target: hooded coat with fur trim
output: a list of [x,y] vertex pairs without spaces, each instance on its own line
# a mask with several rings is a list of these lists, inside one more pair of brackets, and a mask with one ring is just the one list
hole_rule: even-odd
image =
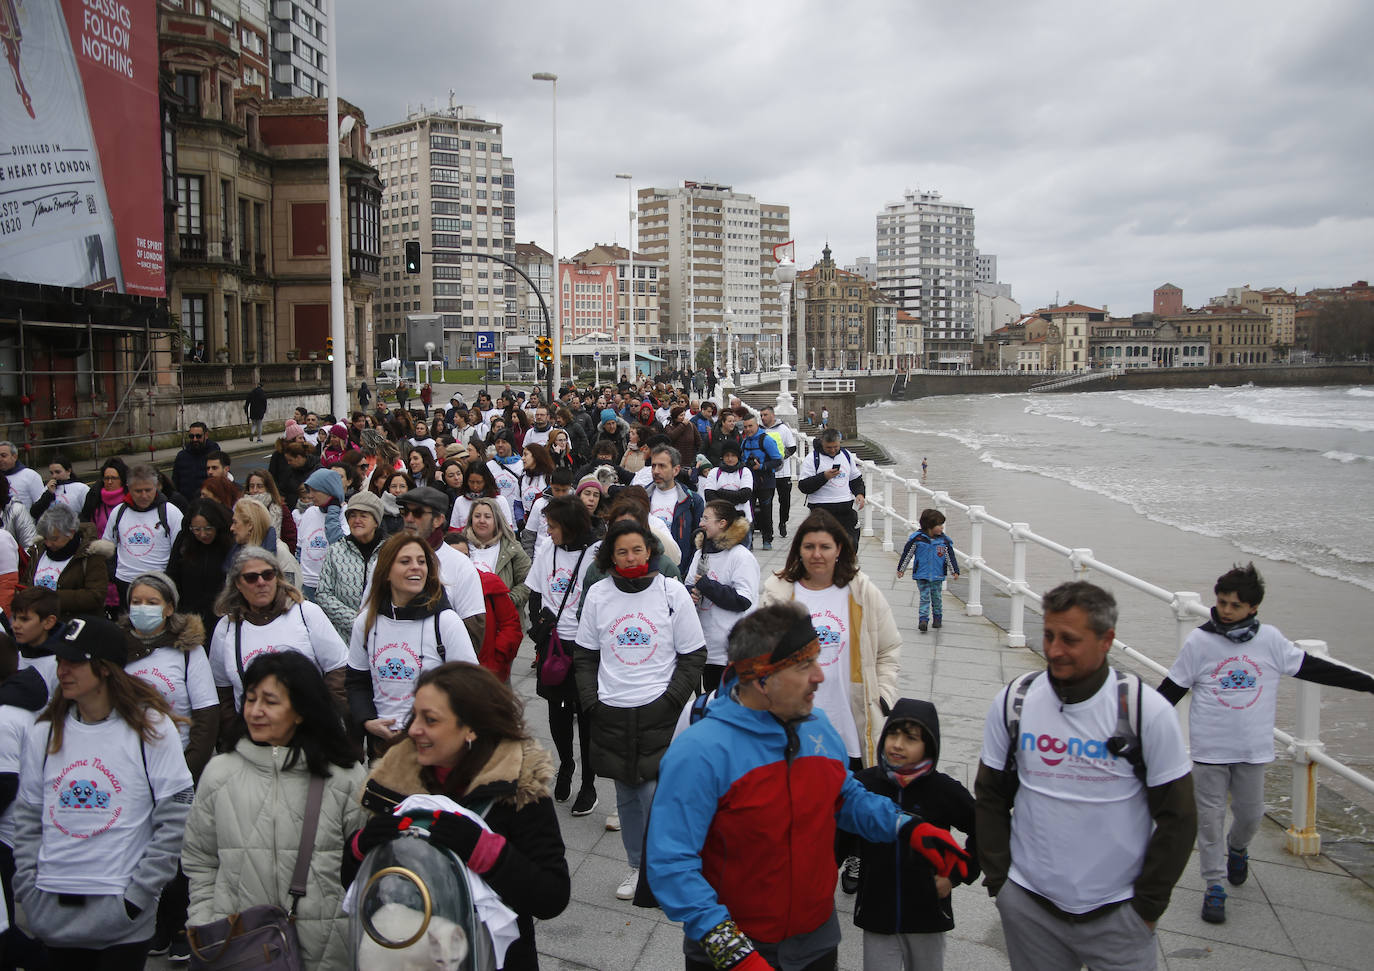
[[[208,640],[203,623],[197,614],[175,613],[168,618],[162,631],[153,637],[145,639],[133,629],[126,614],[118,623],[126,634],[128,657],[126,669],[132,672],[139,662],[158,648],[170,648],[180,651],[186,656],[188,674],[190,661],[195,651],[204,652]],[[198,780],[213,754],[218,731],[220,714],[217,702],[212,706],[191,710],[189,736],[184,752],[188,768],[191,772],[194,780]]]
[[706,640],[708,664],[723,666],[727,663],[726,644],[729,632],[735,623],[754,609],[759,601],[760,571],[757,559],[745,545],[751,526],[751,521],[740,515],[717,541],[708,540],[703,530],[698,530],[694,537],[695,553],[683,579],[689,592],[700,593],[697,611]]
[[[481,814],[491,830],[506,840],[494,864],[481,876],[517,915],[520,937],[506,952],[505,971],[524,971],[538,968],[533,919],[549,920],[561,914],[570,900],[570,877],[555,808],[550,793],[555,769],[550,755],[532,739],[501,741],[465,792],[454,801]],[[425,784],[413,741],[407,737],[391,749],[375,766],[360,795],[364,808],[376,813],[388,813],[406,797],[417,793],[450,794]],[[358,865],[349,848],[345,849],[345,880],[350,880]]]
[[[56,588],[63,617],[101,613],[104,607],[109,579],[108,559],[115,554],[115,544],[97,538],[95,527],[89,523],[81,523],[78,529],[80,540],[76,550],[63,566]],[[39,549],[34,551],[19,579],[20,587],[33,585],[38,564],[45,550]]]

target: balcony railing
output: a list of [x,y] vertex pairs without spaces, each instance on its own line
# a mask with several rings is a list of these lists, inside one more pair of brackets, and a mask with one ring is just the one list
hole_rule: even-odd
[[179,233],[179,254],[181,259],[185,261],[204,261],[206,257],[206,240],[204,234],[194,233]]

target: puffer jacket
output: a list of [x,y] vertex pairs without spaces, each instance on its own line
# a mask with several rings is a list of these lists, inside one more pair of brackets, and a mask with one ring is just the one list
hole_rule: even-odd
[[[288,748],[258,745],[244,737],[233,751],[213,758],[201,778],[186,827],[181,863],[191,885],[187,924],[199,926],[258,904],[274,904],[290,910],[289,887],[297,856],[310,777],[303,758],[288,770],[283,767]],[[295,923],[306,969],[350,968],[348,918],[340,911],[344,891],[339,878],[339,852],[346,839],[363,824],[365,813],[354,797],[366,779],[366,769],[360,764],[345,769],[332,765],[325,787],[305,896],[300,900]]]
[[[489,828],[506,840],[495,861],[481,876],[515,914],[520,936],[506,952],[505,971],[522,971],[539,968],[533,920],[550,920],[564,911],[570,899],[570,878],[558,818],[550,793],[554,772],[551,756],[533,740],[502,740],[469,787],[456,801],[470,809],[489,805],[482,815]],[[424,784],[413,741],[406,737],[377,762],[361,794],[361,804],[374,813],[389,813],[409,795],[435,791]],[[352,880],[359,862],[347,849],[344,856],[345,879]]]
[[[316,588],[316,602],[324,611],[346,644],[351,636],[353,622],[363,608],[361,596],[374,569],[382,543],[378,542],[364,560],[363,551],[350,534],[340,541],[330,544],[320,570]],[[379,527],[377,538],[384,540]]]
[[[862,749],[862,760],[865,767],[875,764],[878,736],[889,708],[897,699],[901,638],[890,606],[879,588],[860,570],[848,586],[849,597],[850,631],[859,631],[857,648],[851,635],[850,704]],[[793,584],[771,573],[763,584],[760,606],[794,600]]]
[[38,541],[36,526],[27,506],[19,498],[12,498],[0,511],[0,528],[5,528],[11,533],[22,550],[31,549]]
[[[97,614],[103,612],[109,580],[108,560],[115,555],[114,543],[97,538],[95,527],[89,523],[82,523],[79,528],[81,539],[76,551],[67,562],[58,578],[57,589],[62,617],[84,614]],[[43,549],[33,553],[19,579],[20,586],[31,586]]]

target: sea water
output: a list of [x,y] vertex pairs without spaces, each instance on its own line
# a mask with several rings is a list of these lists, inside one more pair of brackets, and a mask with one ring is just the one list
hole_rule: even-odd
[[[1027,522],[1034,531],[1072,548],[1089,547],[1097,558],[1171,591],[1195,591],[1210,606],[1214,579],[1235,564],[1253,560],[1268,584],[1260,616],[1292,638],[1325,639],[1332,655],[1367,671],[1374,668],[1374,389],[1363,387],[1287,388],[1212,388],[1197,389],[949,396],[881,403],[859,410],[860,433],[883,443],[904,475],[918,476],[923,457],[930,468],[925,484],[1004,520]],[[1323,687],[1322,737],[1330,752],[1366,774],[1374,774],[1368,739],[1374,697]],[[1178,631],[1168,606],[1101,577],[1092,577],[1116,593],[1122,610],[1117,637],[1168,667],[1178,652]],[[1072,576],[1064,559],[1032,550],[1028,566],[1029,582],[1038,592]],[[1010,575],[1010,539],[987,527],[984,542],[989,565]],[[947,530],[960,549],[968,548],[968,520],[951,509]],[[1293,686],[1288,683],[1280,693],[1279,728],[1293,728]]]

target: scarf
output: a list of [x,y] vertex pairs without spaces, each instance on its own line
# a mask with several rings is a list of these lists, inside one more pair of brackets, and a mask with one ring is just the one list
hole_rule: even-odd
[[521,456],[513,454],[512,455],[503,457],[499,455],[495,456],[495,461],[503,465],[508,466],[516,464],[521,461]]
[[83,538],[79,530],[72,537],[70,541],[57,551],[50,550],[45,548],[42,552],[46,553],[49,559],[58,562],[63,562],[71,558],[77,551],[81,544]]
[[879,753],[879,762],[889,779],[900,788],[904,788],[912,782],[930,773],[934,767],[934,760],[930,757],[909,766],[894,766],[889,762],[884,754]]
[[1233,643],[1243,643],[1249,641],[1257,634],[1260,624],[1256,613],[1235,623],[1227,624],[1221,620],[1215,607],[1211,610],[1211,619],[1201,626],[1201,630],[1223,636]]
[[617,568],[613,568],[610,577],[616,588],[624,593],[630,594],[642,592],[650,587],[658,575],[656,571],[650,572],[647,564],[642,567],[632,568],[627,574],[623,573]]

